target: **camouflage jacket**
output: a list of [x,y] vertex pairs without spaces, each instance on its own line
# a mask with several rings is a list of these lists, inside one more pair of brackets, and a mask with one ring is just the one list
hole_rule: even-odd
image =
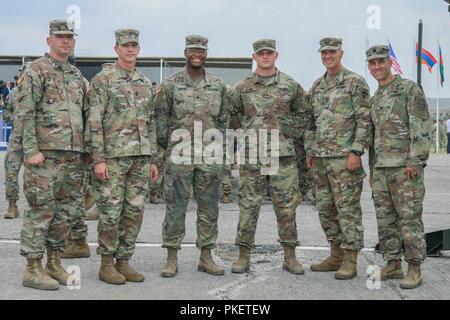
[[422,166],[426,164],[431,146],[431,121],[425,96],[420,86],[412,81],[397,76],[395,80],[386,86],[379,88],[371,100],[371,111],[372,121],[374,128],[374,135],[372,147],[370,149],[370,160],[371,168],[376,167],[385,167]]
[[327,83],[325,75],[316,81],[308,94],[314,110],[314,126],[308,131],[305,141],[307,152],[309,156],[324,157],[343,157],[348,155],[352,150],[362,152],[369,147],[371,136],[370,107],[369,105],[370,91],[368,85],[362,77],[344,68]]
[[83,102],[86,90],[85,81],[80,71],[68,63],[61,63],[47,55],[32,62],[22,74],[18,88],[17,101],[20,107],[15,113],[16,119],[24,124],[23,139],[24,159],[29,159],[44,150],[51,150],[84,152]]
[[[301,86],[296,81],[286,74],[278,70],[270,82],[264,84],[256,73],[249,77],[241,81],[233,87],[230,93],[231,107],[231,123],[235,123],[232,129],[236,129],[241,128],[245,130],[249,130],[253,129],[257,131],[262,129],[273,130],[271,129],[279,130],[279,157],[292,156],[296,156],[296,151],[294,142],[301,139],[306,129],[310,125],[312,118],[312,109],[306,97],[306,94]],[[269,146],[268,151],[271,151]]]
[[115,63],[103,65],[103,70],[92,79],[87,94],[86,105],[86,129],[85,133],[87,150],[95,164],[105,162],[106,159],[145,155],[155,157],[157,152],[156,143],[156,130],[153,103],[153,94],[150,81],[136,70],[133,77]]
[[[171,141],[172,133],[176,130],[181,129],[189,131],[192,139],[194,136],[194,122],[202,122],[202,132],[212,129],[217,129],[224,133],[228,122],[228,113],[229,111],[226,85],[223,80],[207,72],[204,79],[197,86],[191,79],[186,69],[173,75],[162,84],[155,98],[155,107],[157,115],[157,127],[158,143],[170,152],[179,141]],[[203,141],[203,147],[209,142]]]

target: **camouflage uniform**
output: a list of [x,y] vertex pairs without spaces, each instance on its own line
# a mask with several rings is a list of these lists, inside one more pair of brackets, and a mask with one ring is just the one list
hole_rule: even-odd
[[83,196],[82,189],[84,168],[82,162],[82,155],[84,151],[83,126],[83,116],[82,111],[84,95],[86,90],[84,80],[79,70],[67,63],[59,62],[47,55],[32,62],[23,75],[23,79],[20,84],[17,99],[20,106],[15,123],[23,123],[23,149],[24,159],[27,160],[42,152],[46,158],[42,167],[26,167],[24,177],[24,190],[30,209],[25,212],[23,225],[21,233],[21,254],[30,259],[41,259],[46,246],[58,250],[63,250],[64,242],[68,235],[71,223],[83,216]]
[[[281,71],[277,70],[275,75],[269,78],[258,76],[256,73],[238,83],[231,91],[230,95],[232,104],[231,117],[231,122],[239,125],[233,129],[240,128],[246,130],[276,129],[280,131],[279,142],[279,171],[273,175],[261,175],[261,163],[253,165],[248,162],[240,167],[240,183],[238,195],[238,202],[240,209],[240,215],[236,241],[236,245],[250,248],[254,247],[257,222],[264,194],[269,189],[278,223],[278,231],[281,244],[293,247],[299,245],[298,240],[296,220],[296,209],[300,203],[300,199],[296,158],[295,141],[300,139],[312,116],[311,106],[307,102],[305,92],[297,82]],[[255,42],[255,53],[258,49],[259,42]]]
[[[431,121],[424,93],[420,87],[412,81],[396,76],[395,80],[386,86],[379,88],[371,100],[371,113],[374,130],[373,145],[370,149],[370,165],[373,178],[373,198],[377,214],[378,230],[380,241],[380,247],[386,261],[402,259],[402,239],[405,246],[405,260],[421,263],[426,258],[426,245],[424,237],[424,226],[422,221],[423,203],[425,193],[424,180],[424,167],[428,158],[431,144]],[[406,167],[418,168],[419,176],[413,180],[408,179],[405,172]]]
[[346,250],[359,251],[364,245],[364,232],[360,200],[363,184],[363,180],[366,176],[363,168],[351,172],[347,170],[347,156],[353,151],[363,153],[368,144],[371,131],[370,121],[369,90],[368,86],[362,77],[346,69],[342,68],[331,80],[326,74],[315,82],[309,93],[311,103],[314,109],[315,126],[309,131],[306,139],[307,143],[307,154],[316,158],[317,162],[315,180],[317,207],[321,224],[328,240]]
[[[136,70],[133,76],[115,64],[104,65],[102,70],[91,82],[87,95],[87,116],[86,143],[94,165],[106,162],[110,178],[104,182],[95,178],[95,188],[99,197],[97,203],[100,213],[98,228],[98,236],[99,246],[97,250],[98,255],[113,256],[118,259],[129,260],[134,253],[136,240],[141,228],[144,211],[145,199],[148,194],[151,158],[156,156],[156,136],[152,102],[153,97],[150,80],[145,77]],[[116,37],[126,37],[117,30]],[[137,38],[138,32],[134,30],[132,36]]]
[[163,175],[165,164],[166,158],[165,160],[166,155],[166,151],[162,147],[158,145],[157,147],[158,149],[156,160],[156,164],[160,171],[160,174],[157,181],[155,182],[150,181],[150,194],[160,195],[162,190],[163,179],[164,175]]
[[17,202],[19,199],[19,189],[18,176],[23,163],[22,137],[23,131],[23,124],[15,120],[15,116],[14,114],[17,110],[18,105],[17,102],[17,89],[11,93],[5,109],[3,118],[4,122],[11,123],[13,124],[13,129],[8,142],[8,150],[6,155],[4,164],[5,172],[5,181],[6,189],[5,187],[6,199],[10,202]]
[[[161,87],[155,99],[155,106],[157,114],[157,131],[159,144],[167,148],[168,157],[165,170],[163,191],[166,204],[166,215],[163,225],[163,248],[180,249],[182,241],[185,235],[185,218],[191,190],[193,188],[193,194],[198,206],[197,215],[197,232],[198,236],[196,244],[199,249],[207,248],[214,249],[218,233],[217,221],[218,217],[218,206],[220,195],[220,164],[194,164],[194,159],[191,154],[191,164],[174,164],[172,150],[179,141],[171,141],[172,133],[176,130],[187,130],[194,138],[194,122],[202,122],[203,133],[211,129],[218,129],[223,133],[227,125],[227,92],[225,83],[219,78],[208,73],[198,84],[193,81],[186,69],[170,77]],[[203,147],[207,144],[203,142]]]

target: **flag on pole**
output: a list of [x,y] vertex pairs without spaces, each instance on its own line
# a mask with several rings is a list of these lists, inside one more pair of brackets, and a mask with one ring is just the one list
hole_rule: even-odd
[[[437,60],[428,50],[424,49],[422,49],[422,64],[428,65],[427,66],[428,68],[430,73],[432,73],[432,68],[437,64]],[[416,59],[418,56],[418,45],[417,43],[416,50]],[[417,58],[416,61],[418,60]]]
[[439,44],[439,63],[440,75],[440,79],[441,87],[443,87],[443,84],[445,80],[444,73],[443,55],[442,54],[441,46]]
[[402,75],[403,75],[403,72],[398,60],[399,59],[397,59],[391,44],[389,42],[389,55],[390,59],[393,63],[392,62],[392,67],[397,74]]

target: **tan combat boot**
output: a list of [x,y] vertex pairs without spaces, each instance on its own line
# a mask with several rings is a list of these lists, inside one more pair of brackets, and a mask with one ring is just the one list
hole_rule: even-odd
[[33,288],[39,290],[59,290],[59,283],[48,275],[43,269],[40,259],[27,259],[27,265],[26,270],[24,274],[23,281],[23,286]]
[[294,246],[289,246],[285,245],[283,246],[284,252],[284,256],[283,269],[293,274],[298,275],[304,275],[305,273],[303,266],[298,262],[296,257],[295,248]]
[[160,196],[160,192],[158,191],[156,192],[154,192],[150,193],[150,203],[153,204],[163,204],[164,202],[163,200]]
[[231,203],[233,202],[229,194],[224,193],[221,199],[221,203],[228,204],[226,203]]
[[129,261],[126,259],[117,259],[116,262],[115,266],[116,270],[126,278],[126,281],[133,282],[143,282],[145,279],[144,275],[136,271],[129,265]]
[[349,250],[345,250],[344,259],[343,263],[341,267],[335,275],[335,278],[339,280],[349,280],[354,278],[357,274],[357,263],[358,251]]
[[74,240],[72,239],[70,235],[69,235],[65,243],[65,249],[63,253],[61,253],[61,258],[63,259],[67,259],[86,258],[90,257],[90,250],[85,238]]
[[402,279],[404,278],[404,274],[402,268],[401,260],[390,260],[385,267],[381,269],[380,274],[380,280],[383,281],[390,279]]
[[19,214],[19,212],[17,206],[16,201],[9,201],[9,203],[8,210],[4,217],[6,219],[14,219],[18,218]]
[[420,263],[416,263],[409,261],[408,262],[408,271],[406,277],[402,280],[400,284],[400,288],[405,289],[412,289],[416,288],[421,285],[423,281],[421,277],[421,272]]
[[67,285],[68,279],[70,278],[70,274],[65,271],[61,265],[60,256],[60,251],[52,248],[47,248],[47,262],[45,270],[49,276],[53,278],[58,281],[60,285]]
[[249,248],[245,246],[240,246],[239,248],[240,256],[239,254],[239,259],[235,262],[233,264],[231,269],[232,273],[236,273],[241,274],[249,271],[250,267],[250,248]]
[[101,258],[101,265],[99,273],[99,279],[109,284],[116,285],[122,285],[126,283],[126,279],[125,276],[118,272],[114,264],[114,259],[112,255],[102,255]]
[[343,262],[344,256],[344,250],[338,245],[334,242],[330,242],[331,252],[329,257],[320,263],[311,265],[311,270],[315,272],[323,272],[338,271],[341,266]]
[[175,277],[178,271],[177,260],[177,252],[178,250],[174,248],[168,248],[167,251],[168,251],[168,255],[166,264],[161,274],[162,277],[166,278],[170,278]]
[[225,272],[224,269],[216,265],[216,264],[212,258],[211,254],[211,250],[206,248],[202,248],[201,250],[201,254],[200,259],[198,266],[198,271],[203,272],[205,272],[211,275],[218,275],[216,276],[224,275]]

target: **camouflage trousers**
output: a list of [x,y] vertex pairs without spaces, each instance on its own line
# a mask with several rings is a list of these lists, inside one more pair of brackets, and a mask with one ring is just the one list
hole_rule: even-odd
[[223,194],[228,194],[228,195],[232,193],[232,166],[230,165],[225,165],[222,167],[221,174],[221,182],[222,190]]
[[97,203],[100,213],[98,228],[98,238],[99,246],[97,250],[97,255],[113,255],[118,259],[130,259],[134,253],[136,240],[141,229],[144,214],[145,200],[148,193],[151,160],[149,156],[139,156],[135,157],[114,158],[106,160],[110,178],[106,181],[95,180],[96,191],[98,195]]
[[279,241],[282,245],[299,246],[296,221],[296,210],[301,201],[298,186],[298,171],[295,157],[284,157],[280,159],[278,174],[269,176],[265,175],[261,175],[261,165],[242,165],[240,171],[240,183],[238,195],[238,201],[240,212],[236,241],[236,245],[254,248],[257,223],[264,194],[269,190],[277,220],[278,226]]
[[[73,240],[86,239],[88,232],[88,228],[85,222],[86,208],[83,201],[83,215],[79,217],[72,222],[70,234],[70,238]],[[92,165],[85,165],[84,169],[85,171],[84,175],[83,188],[84,200],[88,192],[93,193],[93,186],[92,188],[93,178]]]
[[360,201],[363,185],[363,180],[366,176],[363,167],[353,172],[348,171],[346,167],[347,160],[346,156],[341,158],[318,158],[315,173],[316,198],[320,221],[328,241],[332,241],[341,245],[343,249],[360,251],[364,245],[364,228],[362,222],[362,213]]
[[295,146],[296,146],[297,158],[297,162],[299,177],[299,186],[300,192],[304,195],[305,195],[310,191],[312,186],[312,181],[311,183],[312,177],[311,170],[307,167],[306,160],[306,152],[303,145],[296,143]]
[[83,177],[84,171],[80,153],[61,151],[44,151],[45,161],[42,167],[25,167],[24,180],[24,192],[30,209],[25,211],[21,235],[21,255],[30,258],[42,258],[46,247],[51,247],[58,250],[63,250],[65,242],[70,230],[70,225],[83,214]]
[[9,139],[8,150],[5,159],[4,163],[5,173],[5,192],[7,201],[19,201],[19,187],[18,178],[23,161],[22,138],[15,134],[14,129]]
[[398,259],[402,259],[402,239],[405,247],[405,258],[407,261],[424,262],[426,255],[426,245],[424,233],[424,225],[422,221],[423,203],[425,193],[424,180],[424,170],[420,169],[420,176],[413,180],[409,180],[406,175],[404,166],[397,168],[375,168],[373,174],[374,183],[373,188],[373,197],[376,210],[380,248],[386,261]]
[[163,191],[166,204],[166,214],[162,229],[163,244],[163,248],[175,248],[180,249],[183,240],[185,236],[185,223],[187,207],[189,202],[191,190],[193,189],[193,195],[197,205],[197,238],[196,245],[198,249],[205,248],[213,249],[215,247],[218,235],[218,226],[217,224],[219,211],[220,185],[219,177],[221,169],[219,165],[176,165],[168,160],[165,171]]

